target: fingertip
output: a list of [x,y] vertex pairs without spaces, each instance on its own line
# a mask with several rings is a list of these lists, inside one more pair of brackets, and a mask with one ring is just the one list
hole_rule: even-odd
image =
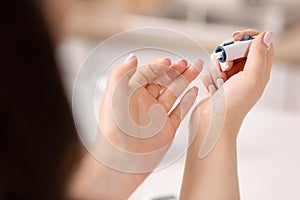
[[135,56],[136,55],[132,53],[130,54],[125,58],[124,63],[125,64],[131,62],[132,60]]
[[249,49],[249,53],[253,52],[253,53],[257,54],[258,53],[264,53],[266,52],[268,47],[267,46],[264,42],[264,38],[265,32],[260,33],[256,38],[255,38],[251,44]]
[[134,56],[136,55],[132,53],[130,54],[126,57],[126,58],[124,62],[124,65],[122,65],[122,68],[127,71],[132,68],[137,66],[138,62],[138,60],[136,56]]
[[240,33],[242,31],[240,30],[236,30],[238,31],[234,31],[232,34],[232,37],[234,37]]
[[199,88],[197,86],[193,86],[192,89],[196,96],[198,95]]
[[273,36],[274,36],[272,32],[270,31],[266,31],[264,34],[263,41],[266,46],[268,51],[269,51],[270,47],[271,42],[272,44]]
[[172,64],[171,59],[167,57],[163,57],[165,58],[159,58],[154,60],[149,63],[152,64],[157,64],[161,65],[168,66]]
[[129,64],[130,63],[135,66],[137,66],[138,62],[138,60],[136,56],[135,56],[130,60]]
[[196,101],[195,100],[198,94],[198,89],[199,91],[198,87],[194,86],[188,90],[184,96],[184,99],[188,99],[192,101]]
[[265,76],[264,75],[266,70],[267,62],[266,64],[268,52],[267,49],[268,48],[264,42],[264,40],[265,32],[262,32],[254,39],[250,46],[249,51],[245,65],[244,70],[245,72],[250,74],[254,76],[256,78]]
[[199,72],[197,73],[201,73],[201,72],[203,68],[203,61],[201,59],[197,59],[192,65],[194,69],[195,69]]
[[255,55],[260,54],[261,56],[265,56],[267,52],[268,52],[271,50],[272,46],[272,41],[274,36],[272,32],[271,31],[267,31],[259,34],[254,40],[250,46],[249,51],[250,55],[253,54]]
[[124,61],[124,64],[120,65],[120,66],[115,68],[112,73],[111,76],[112,77],[117,78],[117,79],[123,76],[128,73],[132,74],[135,70],[136,66],[137,68],[138,61],[137,57],[133,54],[129,54]]
[[177,64],[181,64],[185,66],[185,68],[188,64],[186,60],[184,59],[180,59],[182,60],[179,60],[175,63]]
[[184,59],[180,59],[182,60],[179,60],[169,66],[178,73],[182,73],[183,72],[186,70],[188,64],[186,60]]
[[236,31],[232,34],[232,38],[233,37],[235,41],[238,41],[242,39],[243,35],[242,36],[241,31]]
[[172,63],[171,59],[167,57],[164,58],[164,59],[167,64],[167,65],[171,65]]
[[244,29],[246,30],[238,31],[233,32],[232,36],[234,39],[234,41],[237,41],[242,40],[245,35],[252,35],[250,36],[258,35],[259,33],[259,32],[253,29]]

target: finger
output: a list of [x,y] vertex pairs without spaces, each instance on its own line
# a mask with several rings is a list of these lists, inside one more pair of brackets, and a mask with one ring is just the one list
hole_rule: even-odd
[[149,84],[146,86],[146,88],[151,95],[155,98],[157,98],[159,95],[162,89],[160,85],[153,83]]
[[180,60],[170,65],[169,69],[159,76],[154,80],[154,83],[148,84],[147,89],[155,98],[157,98],[161,91],[161,90],[165,88],[164,86],[165,86],[175,79],[177,77],[186,70],[187,63],[188,62],[184,60]]
[[228,61],[226,62],[225,62],[223,67],[222,65],[223,63],[219,63],[221,64],[221,67],[222,71],[229,71],[233,66],[233,61]]
[[233,36],[234,40],[234,41],[238,41],[242,39],[245,35],[250,35],[252,36],[257,35],[260,33],[256,30],[252,29],[245,29],[247,30],[239,31],[235,31],[232,36]]
[[210,96],[214,94],[217,90],[217,86],[216,86],[214,81],[210,73],[205,73],[207,74],[203,75],[200,76],[202,81],[203,86],[205,90],[205,95]]
[[[156,98],[160,93],[160,92],[162,89],[160,85],[153,83],[149,83],[146,87],[146,88],[150,94]],[[152,63],[160,65],[160,64],[166,66],[170,66],[171,64],[171,60],[168,58],[158,58],[160,59],[155,59]]]
[[132,90],[134,90],[140,87],[145,86],[149,83],[152,83],[155,78],[167,70],[170,63],[169,61],[168,63],[168,59],[165,58],[160,61],[152,62],[150,62],[144,66],[138,67],[135,73],[134,73],[129,81],[129,88]]
[[206,64],[200,76],[202,81],[202,83],[206,91],[206,93],[210,93],[209,92],[210,89],[208,88],[212,88],[213,85],[215,87],[213,78],[210,72],[209,68],[210,67],[206,65],[208,64]]
[[172,64],[168,70],[163,73],[158,77],[155,79],[155,83],[157,83],[163,86],[165,86],[167,85],[174,80],[187,69],[187,61],[183,60],[180,60],[174,64]]
[[167,112],[171,109],[173,105],[176,100],[182,93],[188,85],[190,83],[198,76],[202,69],[203,63],[201,60],[197,60],[194,64],[189,66],[184,72],[183,74],[179,76],[172,82],[169,85],[158,97],[157,100],[163,105]]
[[152,81],[167,70],[168,70],[169,67],[171,63],[170,59],[166,58],[162,58],[148,63],[145,67],[142,67],[141,70],[140,70],[143,75],[146,76],[149,81]]
[[126,75],[127,75],[128,80],[129,78],[136,70],[136,69],[138,62],[137,58],[134,54],[130,54],[125,60],[123,65],[120,66],[114,69],[108,80],[108,86],[112,86],[116,84],[122,76],[123,78],[125,74]]
[[253,80],[256,80],[265,76],[265,72],[267,71],[266,67],[267,63],[266,64],[267,58],[267,53],[268,47],[272,41],[273,35],[271,32],[264,32],[260,34],[254,40],[250,46],[248,55],[244,70],[244,72],[256,79]]
[[150,62],[150,64],[161,64],[167,66],[171,65],[171,61],[170,58],[166,57],[164,58],[158,58]]
[[177,129],[184,118],[188,112],[191,108],[195,101],[198,94],[198,88],[196,87],[192,87],[194,88],[189,89],[185,95],[183,97],[180,102],[176,107],[169,115],[169,117],[175,129]]
[[209,67],[209,71],[216,87],[216,89],[220,88],[223,84],[226,79],[226,75],[225,73],[221,71],[220,64],[219,62],[215,60],[212,60],[208,63],[210,64]]
[[234,75],[243,70],[244,69],[245,61],[246,63],[246,58],[241,58],[239,59],[234,61],[234,67],[233,67],[229,70],[225,72],[227,77],[228,78],[229,78]]

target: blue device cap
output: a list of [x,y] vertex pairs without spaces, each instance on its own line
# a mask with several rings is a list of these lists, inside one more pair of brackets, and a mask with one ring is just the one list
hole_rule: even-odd
[[215,53],[222,52],[222,57],[217,59],[220,61],[218,62],[224,63],[226,60],[226,56],[225,49],[221,46],[217,46],[216,50],[215,48]]

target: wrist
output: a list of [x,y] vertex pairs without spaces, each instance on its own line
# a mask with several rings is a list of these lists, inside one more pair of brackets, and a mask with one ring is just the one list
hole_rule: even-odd
[[[181,192],[180,199],[229,199],[238,199],[238,192],[237,169],[237,151],[236,140],[231,139],[225,136],[227,135],[222,133],[217,143],[210,153],[205,157],[200,160],[199,155],[200,146],[194,145],[199,143],[194,142],[190,148],[187,155],[185,167],[185,171],[183,181]],[[218,193],[214,192],[218,190]]]

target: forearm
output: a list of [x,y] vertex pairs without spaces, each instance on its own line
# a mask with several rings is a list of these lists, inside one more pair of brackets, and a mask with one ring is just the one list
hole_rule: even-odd
[[150,173],[143,173],[137,174],[121,172],[110,168],[106,166],[99,162],[88,153],[87,153],[81,162],[80,166],[78,168],[75,172],[70,182],[67,196],[70,199],[82,199],[86,200],[93,199],[101,200],[112,199],[118,200],[127,199],[136,189],[147,177]]
[[236,140],[234,139],[226,137],[233,134],[225,132],[224,130],[218,142],[210,154],[206,157],[202,159],[199,159],[199,151],[203,138],[197,137],[190,148],[187,155],[184,175],[181,192],[180,199],[201,200],[232,200],[239,199],[239,191],[237,171],[237,163]]

